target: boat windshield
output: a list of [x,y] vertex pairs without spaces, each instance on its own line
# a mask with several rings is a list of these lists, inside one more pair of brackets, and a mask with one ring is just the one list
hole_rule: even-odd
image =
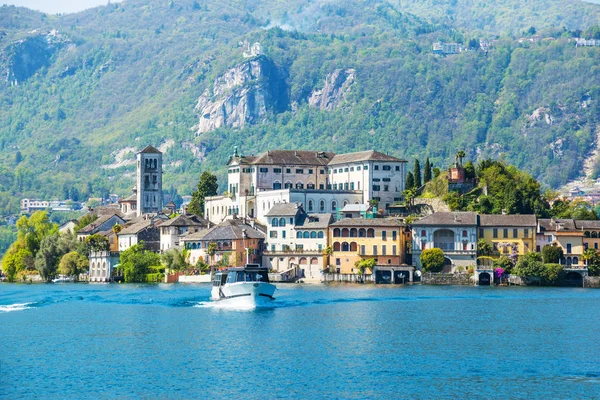
[[228,275],[227,279],[227,283],[244,282],[269,282],[268,277],[268,273],[266,270],[262,271],[261,269],[257,271],[231,271]]

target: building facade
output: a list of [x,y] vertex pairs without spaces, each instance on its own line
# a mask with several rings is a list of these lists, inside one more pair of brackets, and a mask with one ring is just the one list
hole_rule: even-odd
[[514,254],[519,256],[536,250],[536,242],[537,220],[535,215],[479,215],[479,233],[478,238],[483,239],[496,251],[502,255]]
[[157,213],[162,212],[163,208],[162,191],[162,153],[152,146],[148,146],[136,154],[137,162],[136,188],[137,204],[137,216],[150,213]]

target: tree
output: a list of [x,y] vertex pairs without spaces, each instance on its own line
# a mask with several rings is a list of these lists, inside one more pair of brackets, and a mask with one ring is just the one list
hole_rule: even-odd
[[456,157],[456,162],[458,166],[462,166],[463,165],[462,162],[463,158],[467,155],[466,154],[463,150],[461,150],[457,152]]
[[122,231],[122,227],[121,225],[117,223],[118,224],[113,225],[112,230],[115,234],[117,234],[121,232]]
[[541,278],[545,273],[545,269],[544,265],[542,261],[542,256],[538,253],[532,252],[524,255],[520,257],[512,271],[513,274],[521,277],[529,281],[533,278],[537,278],[541,280]]
[[420,164],[418,159],[415,159],[414,168],[414,184],[415,188],[419,189],[422,185],[422,178]]
[[406,178],[405,187],[408,191],[408,189],[412,189],[416,186],[415,185],[414,175],[409,171],[407,174]]
[[211,265],[214,265],[214,256],[215,256],[218,249],[217,243],[211,242],[208,244],[207,251],[206,251],[210,258],[210,261]]
[[427,156],[424,168],[423,177],[423,183],[428,183],[432,178],[432,168],[428,157]]
[[22,161],[23,159],[22,155],[20,151],[17,151],[15,155],[15,165],[19,165]]
[[203,216],[204,212],[204,201],[205,197],[209,196],[213,196],[217,195],[218,184],[216,175],[213,174],[207,171],[205,171],[201,174],[199,182],[197,186],[197,190],[192,194],[192,199],[188,206],[188,211],[193,214],[200,216]]
[[2,260],[2,269],[8,280],[12,282],[15,280],[17,274],[23,270],[34,268],[34,257],[27,247],[24,241],[18,240],[12,244],[7,251]]
[[422,251],[420,258],[422,269],[426,272],[439,272],[443,269],[445,262],[444,252],[438,248],[432,248],[430,249],[426,249]]
[[145,244],[143,241],[133,246],[121,253],[119,269],[123,271],[125,282],[146,282],[146,275],[152,266],[153,267],[160,266],[161,262],[159,255],[145,249]]
[[75,251],[73,251],[64,255],[61,259],[59,264],[58,269],[59,274],[67,276],[72,276],[76,278],[78,277],[78,275],[88,270],[89,266],[89,260],[84,256]]
[[559,263],[563,257],[564,253],[562,248],[558,246],[547,245],[542,248],[542,254],[543,262],[547,264],[550,263]]
[[56,273],[58,263],[62,255],[58,243],[59,239],[59,235],[57,234],[50,235],[41,240],[40,247],[35,258],[35,267],[43,279],[48,280],[52,278]]
[[504,273],[509,274],[511,273],[514,266],[513,262],[505,255],[501,255],[498,259],[494,260],[493,265],[494,269],[502,269]]
[[364,259],[356,261],[354,265],[357,270],[358,270],[358,274],[362,275],[364,274],[366,269],[370,269],[371,273],[373,273],[373,270],[376,265],[376,261],[372,258],[367,258],[369,259]]
[[475,38],[473,38],[469,40],[468,44],[468,48],[471,50],[478,50],[480,46],[479,40]]
[[204,260],[200,258],[197,262],[195,266],[201,273],[206,273],[210,271],[210,267]]
[[594,249],[587,249],[584,253],[582,258],[586,263],[588,270],[588,274],[591,276],[600,276],[600,254]]
[[109,249],[109,243],[108,238],[99,234],[93,234],[85,238],[86,244],[89,252],[108,251]]
[[328,246],[323,250],[323,254],[326,258],[326,265],[329,270],[330,267],[330,258],[333,253],[333,248],[330,246]]
[[465,178],[470,179],[476,178],[475,167],[472,161],[470,160],[465,164],[464,169],[465,167]]
[[78,219],[76,226],[74,228],[74,232],[76,233],[83,228],[94,222],[94,221],[98,219],[98,218],[97,214],[89,213]]
[[436,178],[440,175],[441,171],[439,168],[435,167],[434,167],[432,171],[433,171],[433,177]]
[[480,256],[490,256],[493,254],[493,250],[492,246],[483,238],[480,238],[477,243],[477,255]]
[[49,220],[48,213],[45,211],[37,211],[28,218],[26,216],[22,216],[16,223],[18,236],[18,240],[23,240],[26,244],[30,252],[35,256],[39,248],[41,242],[44,237],[56,233],[58,229],[57,225]]
[[188,265],[186,261],[185,254],[177,248],[173,248],[168,250],[161,255],[161,260],[164,266],[170,270],[178,271],[186,268]]

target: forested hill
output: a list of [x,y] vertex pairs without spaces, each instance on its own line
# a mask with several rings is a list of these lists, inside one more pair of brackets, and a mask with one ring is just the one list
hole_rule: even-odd
[[[339,152],[373,148],[409,159],[428,155],[438,167],[446,167],[458,149],[465,149],[468,158],[500,157],[528,171],[553,188],[580,174],[584,159],[593,149],[600,112],[600,47],[576,47],[574,37],[600,37],[600,28],[591,24],[600,20],[600,6],[581,2],[510,0],[492,2],[419,0],[386,1],[220,0],[129,0],[75,14],[53,16],[11,6],[0,8],[0,214],[17,211],[20,197],[51,198],[98,196],[113,192],[125,195],[134,184],[133,151],[151,143],[165,152],[165,188],[174,187],[181,194],[190,194],[202,170],[211,169],[223,176],[223,163],[237,145],[245,155],[275,148],[321,149]],[[456,42],[471,50],[445,56],[432,53],[433,42]],[[260,57],[243,57],[247,43],[260,42]],[[490,45],[484,52],[478,40]]]

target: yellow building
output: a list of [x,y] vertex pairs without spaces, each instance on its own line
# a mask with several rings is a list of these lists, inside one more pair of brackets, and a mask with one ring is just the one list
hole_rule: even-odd
[[560,264],[564,265],[568,268],[584,268],[584,264],[582,257],[584,250],[584,231],[576,226],[575,220],[569,219],[553,219],[540,219],[538,222],[538,229],[536,242],[538,251],[542,251],[543,247],[547,245],[560,246],[563,251],[563,259],[560,260]]
[[581,229],[583,232],[583,245],[584,251],[588,249],[595,249],[597,252],[600,251],[600,221],[584,220],[576,220],[575,223],[577,228]]
[[398,266],[405,263],[406,238],[408,234],[403,223],[395,219],[378,219],[346,218],[331,224],[328,230],[329,244],[333,250],[329,261],[331,269],[336,272],[348,274],[358,272],[355,267],[355,263],[360,260],[372,258],[376,260],[376,265],[385,266]]
[[478,239],[484,239],[496,251],[501,254],[512,254],[515,252],[520,255],[536,250],[536,241],[537,221],[535,215],[479,215],[479,226]]

